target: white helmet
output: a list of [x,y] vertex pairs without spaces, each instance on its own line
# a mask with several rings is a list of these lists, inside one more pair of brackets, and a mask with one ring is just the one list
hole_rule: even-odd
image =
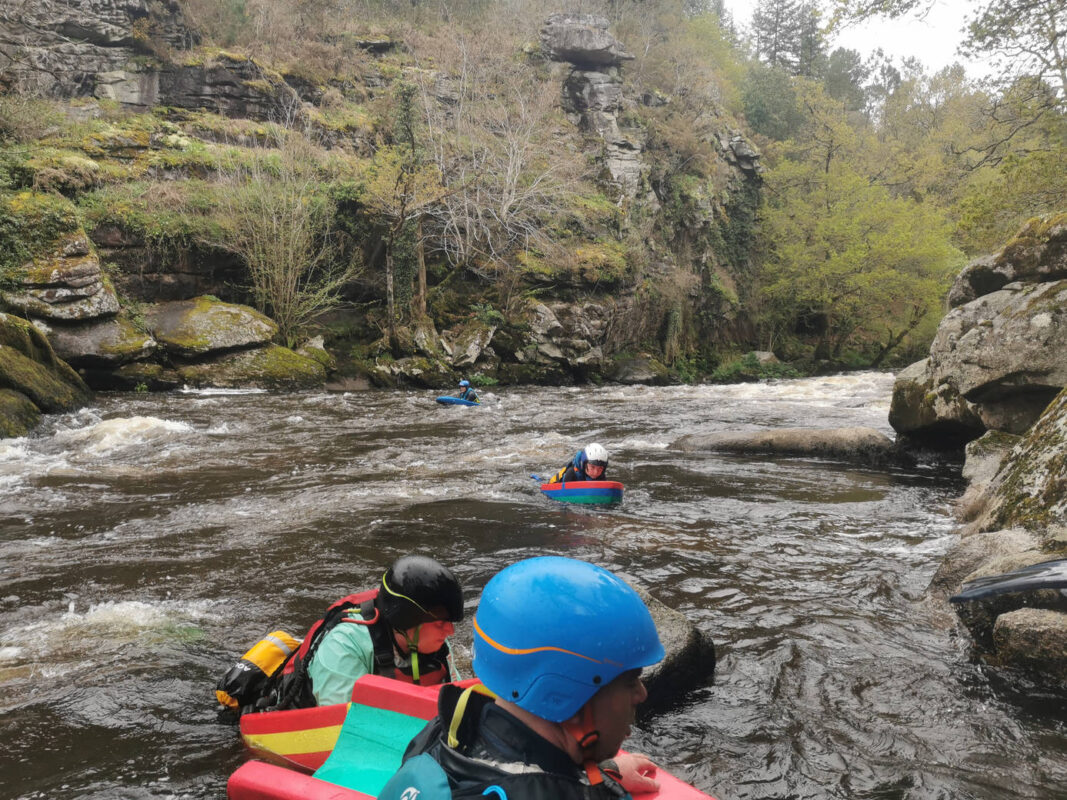
[[601,466],[606,468],[608,464],[608,452],[603,446],[597,443],[591,443],[585,449],[586,462]]

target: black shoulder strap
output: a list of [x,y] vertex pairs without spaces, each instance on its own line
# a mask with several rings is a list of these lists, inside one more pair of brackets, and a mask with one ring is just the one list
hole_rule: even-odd
[[361,606],[360,612],[364,620],[376,620],[367,624],[374,651],[375,674],[387,674],[394,666],[394,651],[390,627],[382,619],[376,619],[379,612],[375,606],[374,599],[366,600]]

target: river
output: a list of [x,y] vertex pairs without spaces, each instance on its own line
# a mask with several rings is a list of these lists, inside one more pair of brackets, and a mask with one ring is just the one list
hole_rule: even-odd
[[[690,688],[672,709],[642,719],[629,743],[720,800],[807,798],[1063,798],[1067,789],[1065,700],[972,663],[966,644],[922,594],[952,539],[951,503],[963,488],[952,468],[872,469],[813,459],[676,453],[668,445],[683,434],[771,427],[869,425],[885,431],[892,375],[864,373],[836,377],[725,386],[486,389],[482,408],[438,407],[431,393],[234,393],[104,394],[91,409],[49,417],[32,437],[0,442],[0,796],[14,798],[223,798],[227,775],[245,759],[234,728],[217,722],[213,697],[214,680],[255,640],[277,626],[299,635],[337,596],[371,586],[391,559],[409,552],[430,553],[456,570],[472,608],[483,585],[502,565],[547,552],[582,558],[635,576],[714,639],[720,659],[714,679]],[[573,510],[542,498],[529,474],[556,469],[582,445],[595,439],[612,452],[611,475],[628,486],[624,504],[616,510]],[[469,615],[454,637],[461,651],[470,645]]]

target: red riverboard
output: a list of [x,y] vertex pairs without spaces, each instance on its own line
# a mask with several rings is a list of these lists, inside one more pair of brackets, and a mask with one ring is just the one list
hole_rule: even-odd
[[[373,800],[373,796],[319,779],[307,773],[322,766],[337,740],[341,726],[351,704],[390,711],[428,721],[436,714],[438,687],[425,687],[368,674],[356,682],[350,703],[295,710],[246,714],[241,719],[241,730],[244,741],[256,756],[276,762],[250,761],[232,773],[227,785],[227,794],[230,800]],[[642,800],[715,800],[660,768],[655,775],[662,786],[657,792],[637,795]],[[333,740],[325,751],[321,748],[331,735]],[[458,684],[464,686],[475,684],[475,679]]]

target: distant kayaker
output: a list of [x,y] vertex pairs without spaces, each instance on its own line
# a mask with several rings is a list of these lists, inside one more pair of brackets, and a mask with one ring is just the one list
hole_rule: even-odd
[[356,679],[371,673],[425,685],[436,685],[457,679],[447,638],[454,632],[454,624],[464,618],[462,589],[451,571],[430,557],[415,555],[398,558],[384,574],[379,588],[345,597],[330,606],[323,619],[313,625],[293,659],[289,661],[268,708],[298,708],[348,702]]
[[441,687],[437,715],[408,745],[402,766],[377,796],[382,800],[496,797],[512,800],[621,800],[629,792],[656,791],[655,765],[643,755],[619,754],[619,747],[630,732],[637,706],[648,697],[640,676],[642,668],[659,662],[665,655],[648,608],[633,589],[613,573],[586,562],[555,556],[528,559],[507,567],[491,579],[484,590],[474,619],[473,670],[485,687]]
[[591,481],[606,480],[606,472],[608,464],[608,452],[603,446],[597,443],[592,443],[577,453],[571,461],[557,472],[547,483],[558,483],[576,481]]
[[459,387],[463,390],[456,396],[460,399],[467,400],[474,403],[480,402],[477,393],[468,380],[464,379],[459,382]]

